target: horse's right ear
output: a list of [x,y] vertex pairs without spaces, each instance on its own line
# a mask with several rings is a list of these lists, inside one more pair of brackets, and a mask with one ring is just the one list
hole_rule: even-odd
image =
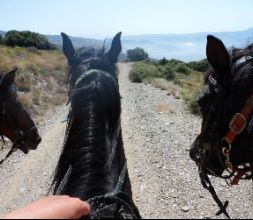
[[14,70],[5,75],[3,79],[2,78],[1,88],[5,89],[12,85],[14,82],[16,76],[17,68],[14,69]]
[[68,60],[69,64],[73,64],[74,57],[75,53],[75,50],[73,46],[72,42],[68,36],[64,33],[61,33],[61,34],[63,41],[63,51]]
[[207,45],[206,50],[207,58],[210,64],[217,73],[221,78],[225,78],[229,76],[230,74],[230,63],[231,63],[229,54],[226,48],[221,40],[213,36],[209,35],[208,37],[207,35]]

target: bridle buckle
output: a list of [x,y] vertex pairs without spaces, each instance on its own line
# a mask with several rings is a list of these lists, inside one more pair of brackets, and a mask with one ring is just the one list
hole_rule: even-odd
[[233,117],[229,125],[229,127],[232,132],[237,135],[241,134],[244,129],[246,128],[247,124],[247,120],[244,115],[240,113],[236,113]]

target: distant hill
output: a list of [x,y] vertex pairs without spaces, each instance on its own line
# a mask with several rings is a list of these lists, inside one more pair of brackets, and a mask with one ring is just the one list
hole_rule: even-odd
[[125,49],[131,49],[137,47],[142,47],[148,52],[150,56],[159,59],[165,57],[168,59],[178,59],[186,61],[200,60],[206,57],[205,50],[206,52],[206,38],[209,33],[215,36],[220,38],[225,44],[228,48],[233,46],[236,47],[244,47],[249,44],[253,42],[253,28],[244,31],[236,32],[232,32],[208,33],[208,32],[192,34],[178,34],[156,35],[150,35],[128,36],[123,36],[122,41]]
[[[188,34],[174,34],[152,35],[144,35],[128,36],[124,36],[124,32],[122,37],[123,53],[125,54],[127,49],[132,49],[136,47],[140,47],[144,49],[148,52],[150,57],[157,59],[162,59],[164,56],[168,59],[179,59],[185,61],[192,61],[204,59],[206,57],[205,53],[206,41],[207,34],[211,34],[220,38],[225,44],[228,48],[233,46],[236,47],[244,47],[249,44],[253,42],[253,28],[244,31],[232,32],[220,32],[216,33],[208,32]],[[71,37],[75,46],[76,47],[87,46],[102,47],[103,43],[103,40],[98,40],[82,38]],[[60,35],[58,36],[48,36],[49,39],[54,43],[58,45],[62,45],[62,40]],[[110,44],[110,39],[107,39],[107,44]]]
[[0,30],[0,35],[3,36],[5,35],[5,32]]
[[[132,49],[136,47],[140,47],[144,49],[148,52],[150,57],[157,59],[162,59],[164,56],[168,59],[179,59],[185,61],[193,61],[200,60],[206,57],[205,53],[206,41],[206,36],[209,34],[219,37],[225,44],[228,48],[233,46],[236,47],[244,47],[249,44],[253,42],[253,28],[244,31],[230,32],[219,32],[215,33],[209,32],[198,33],[188,34],[178,34],[146,35],[126,36],[122,36],[123,51],[124,55],[128,49]],[[91,46],[97,48],[101,48],[104,41],[95,39],[75,37],[71,37],[74,45],[77,48],[84,46]],[[60,35],[47,35],[48,39],[55,44],[60,48],[62,47],[62,39]],[[111,39],[107,39],[105,44],[110,45]],[[4,32],[0,31],[0,34],[4,34]]]
[[[79,48],[84,46],[91,47],[99,48],[102,47],[103,43],[103,41],[97,40],[96,39],[82,38],[74,37],[70,36],[71,39],[73,43],[74,47]],[[62,47],[62,37],[59,35],[46,35],[49,40],[53,43],[60,47]]]

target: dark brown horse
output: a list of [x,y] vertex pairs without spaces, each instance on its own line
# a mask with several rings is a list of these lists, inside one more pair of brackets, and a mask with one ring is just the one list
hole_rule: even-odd
[[13,143],[13,149],[18,149],[22,150],[26,154],[31,150],[35,150],[41,141],[41,137],[39,136],[37,128],[34,122],[29,115],[27,111],[17,99],[17,90],[14,84],[16,73],[16,69],[6,74],[1,74],[0,77],[0,135],[9,138]]
[[207,57],[211,67],[206,76],[205,81],[208,87],[204,95],[199,99],[199,103],[203,116],[203,120],[201,132],[192,146],[190,153],[191,158],[198,164],[202,184],[209,190],[220,207],[222,212],[228,216],[225,210],[227,203],[224,207],[220,202],[208,178],[208,174],[220,177],[226,179],[232,179],[232,184],[236,184],[241,179],[252,179],[253,151],[253,60],[253,50],[252,45],[244,49],[233,49],[230,51],[227,50],[222,41],[213,36],[208,36],[207,40]]
[[70,98],[71,108],[64,148],[58,164],[54,180],[55,186],[54,193],[76,197],[89,202],[92,209],[91,218],[140,218],[139,213],[132,200],[132,195],[130,182],[127,169],[127,165],[123,146],[121,124],[121,99],[118,86],[116,62],[121,51],[121,33],[117,34],[112,41],[111,47],[107,53],[104,47],[101,51],[93,48],[82,48],[76,51],[74,48],[70,39],[66,34],[62,33],[64,53],[68,59],[70,70],[68,80],[70,87]]

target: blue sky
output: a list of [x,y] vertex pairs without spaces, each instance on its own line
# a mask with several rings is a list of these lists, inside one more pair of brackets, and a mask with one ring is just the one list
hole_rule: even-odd
[[208,31],[208,32],[231,31],[244,30],[253,27],[253,0],[158,0],[0,0],[0,30],[11,30],[11,29],[36,31],[45,34],[58,34],[63,31],[71,35],[80,36],[99,36],[103,37],[113,35],[120,30],[126,35],[149,34],[182,33],[190,33]]

